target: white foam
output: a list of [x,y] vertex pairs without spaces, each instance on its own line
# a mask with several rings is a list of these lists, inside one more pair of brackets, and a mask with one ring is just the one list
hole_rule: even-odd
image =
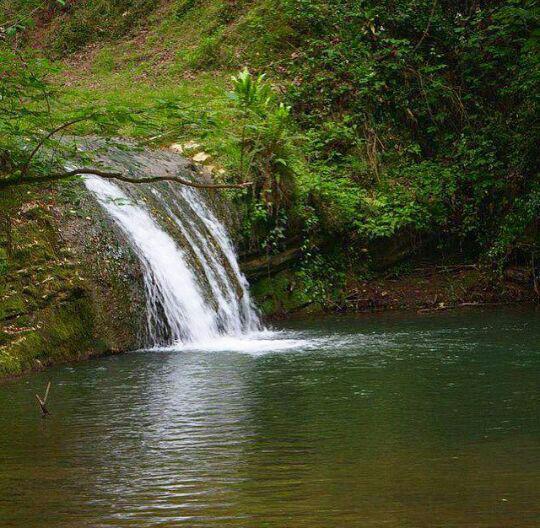
[[238,336],[221,336],[206,340],[196,340],[188,343],[184,343],[180,341],[170,346],[153,348],[152,351],[170,351],[185,352],[189,351],[204,352],[233,352],[242,353],[250,355],[258,355],[276,352],[312,348],[316,340],[312,339],[308,339],[296,338],[280,332],[265,330],[266,331],[254,332]]
[[288,331],[262,330],[262,331],[247,333],[240,336],[223,336],[206,340],[202,340],[185,343],[179,341],[169,346],[157,347],[152,348],[151,351],[160,352],[190,352],[213,353],[226,353],[230,352],[255,356],[278,353],[341,350],[356,346],[366,337],[361,334],[327,336],[321,337],[312,331],[312,333]]

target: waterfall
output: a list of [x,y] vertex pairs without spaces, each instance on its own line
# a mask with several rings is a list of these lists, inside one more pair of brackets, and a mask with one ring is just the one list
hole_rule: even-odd
[[239,268],[233,246],[225,228],[210,209],[201,193],[194,189],[167,183],[139,186],[121,186],[95,176],[87,176],[84,184],[125,235],[140,262],[143,271],[147,302],[147,323],[149,339],[154,347],[174,344],[203,343],[229,336],[244,336],[260,329],[260,323],[249,294],[247,282]]

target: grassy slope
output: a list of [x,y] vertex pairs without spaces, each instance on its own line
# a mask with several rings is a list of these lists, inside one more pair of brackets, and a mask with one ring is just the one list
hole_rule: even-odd
[[[279,32],[267,31],[260,33],[260,25],[266,23],[269,17],[266,1],[245,2],[246,7],[239,12],[231,14],[232,19],[224,23],[222,3],[205,0],[186,10],[179,9],[185,2],[165,2],[145,19],[145,24],[121,39],[110,41],[92,42],[81,50],[70,54],[58,62],[61,69],[56,80],[65,87],[65,101],[68,106],[88,102],[111,102],[117,104],[143,105],[160,98],[177,97],[192,105],[224,110],[228,104],[225,92],[231,74],[244,65],[267,68],[278,52]],[[45,31],[45,42],[51,41],[54,27],[48,27]],[[267,41],[270,35],[276,41]]]

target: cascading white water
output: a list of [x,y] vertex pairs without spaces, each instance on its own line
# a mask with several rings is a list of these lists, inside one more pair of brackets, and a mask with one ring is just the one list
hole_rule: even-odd
[[205,343],[227,336],[243,336],[260,329],[259,320],[250,298],[245,277],[241,274],[232,245],[225,229],[211,212],[200,194],[195,189],[170,187],[167,200],[155,186],[151,188],[152,195],[175,224],[189,246],[189,252],[182,249],[172,236],[165,231],[151,213],[148,207],[115,184],[95,176],[85,177],[85,186],[94,194],[101,205],[125,234],[142,265],[147,296],[148,332],[153,346],[172,344]]
[[[196,254],[205,274],[213,294],[218,303],[220,320],[224,321],[230,333],[240,333],[244,330],[253,331],[259,329],[260,323],[251,301],[248,288],[248,284],[238,265],[236,255],[226,231],[207,206],[198,192],[188,187],[177,188],[173,189],[172,201],[179,213],[185,212],[181,218],[171,210],[166,199],[154,188],[153,193],[166,211],[175,222]],[[197,224],[194,219],[201,221],[204,231]],[[215,247],[219,247],[222,257],[221,261]]]

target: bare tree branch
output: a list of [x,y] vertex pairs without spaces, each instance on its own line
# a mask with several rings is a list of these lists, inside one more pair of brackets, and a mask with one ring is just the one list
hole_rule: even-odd
[[37,176],[32,177],[28,175],[21,177],[16,177],[0,179],[0,189],[23,184],[45,183],[67,179],[79,175],[94,175],[106,179],[117,180],[129,183],[138,184],[143,184],[163,181],[167,181],[180,184],[191,187],[203,189],[241,189],[253,185],[253,182],[245,182],[237,184],[215,184],[196,182],[192,181],[176,176],[153,176],[145,178],[134,178],[118,172],[109,172],[96,168],[79,168],[67,172]]
[[419,48],[428,34],[432,23],[433,18],[437,4],[437,0],[434,0],[433,3],[426,28],[418,42],[414,48],[413,51],[414,52]]

